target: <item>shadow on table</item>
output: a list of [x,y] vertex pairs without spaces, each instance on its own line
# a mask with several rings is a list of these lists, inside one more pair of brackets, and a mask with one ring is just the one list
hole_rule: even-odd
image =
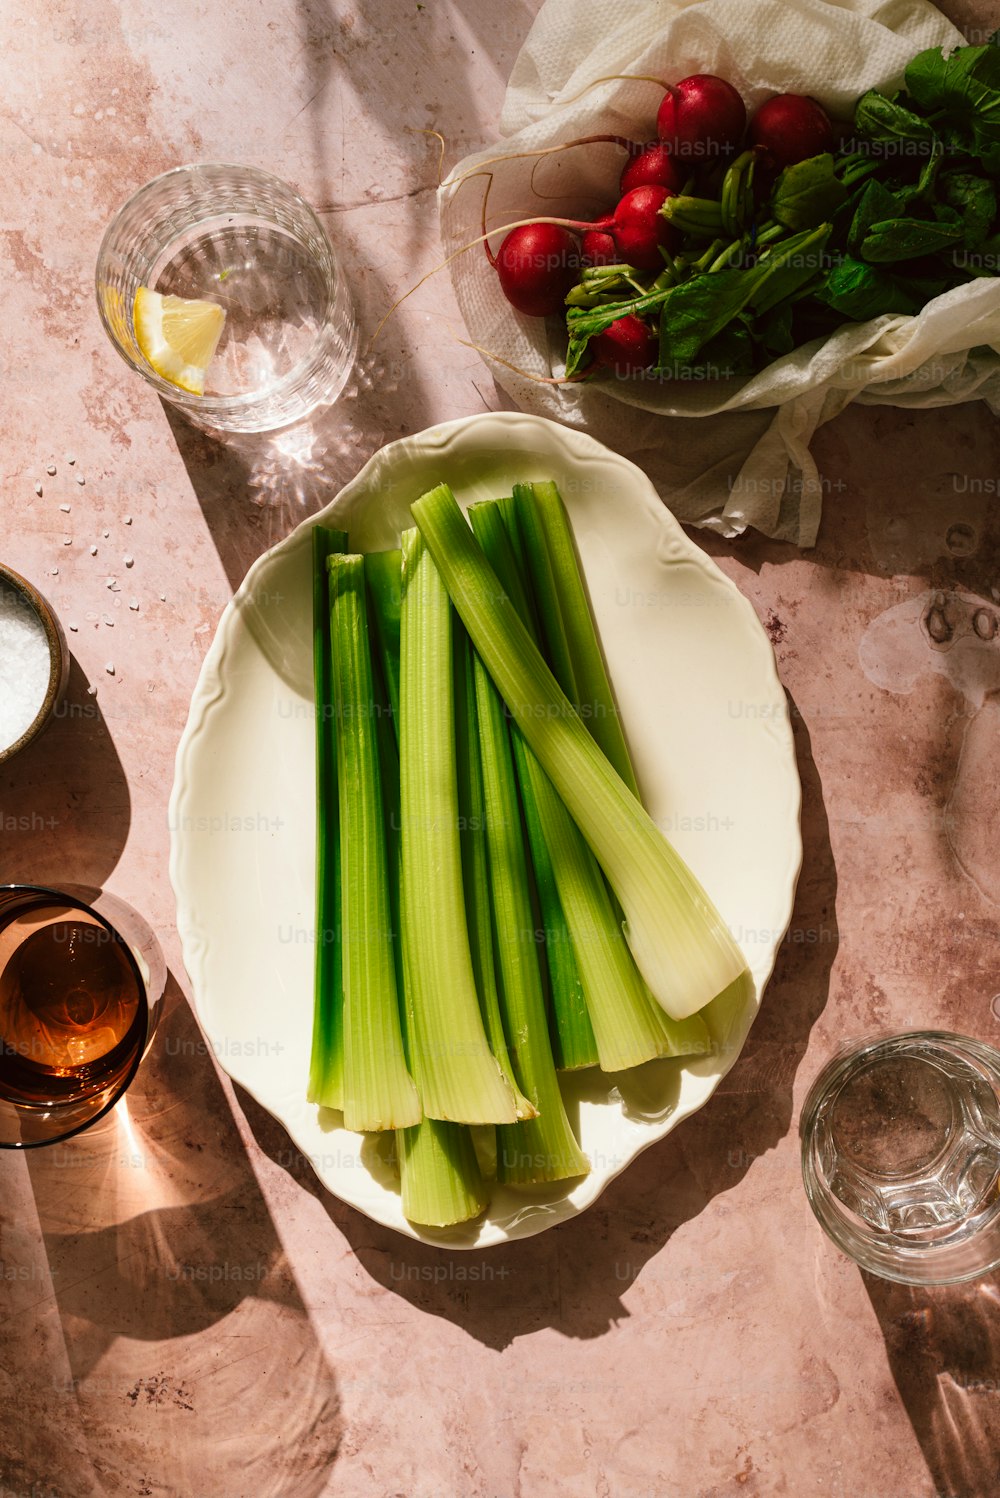
[[994,1498],[1000,1490],[1000,1279],[995,1273],[971,1284],[926,1288],[897,1285],[864,1273],[863,1280],[882,1331],[892,1373],[939,1498]]
[[229,582],[235,592],[252,563],[307,518],[327,506],[374,452],[382,446],[385,434],[381,413],[364,399],[377,383],[389,383],[388,367],[383,356],[362,352],[339,400],[278,433],[214,435],[199,430],[167,402],[163,408]]
[[412,1241],[379,1226],[324,1192],[303,1155],[290,1151],[283,1128],[239,1088],[238,1100],[262,1149],[319,1198],[371,1277],[424,1311],[455,1322],[485,1344],[497,1349],[542,1326],[552,1326],[571,1338],[595,1338],[628,1314],[621,1297],[677,1229],[698,1216],[712,1199],[738,1185],[758,1157],[777,1146],[792,1126],[792,1085],[812,1027],[827,1001],[831,968],[838,944],[836,913],[837,880],[821,786],[804,724],[797,718],[796,741],[804,795],[803,822],[805,860],[789,931],[761,1010],[739,1059],[709,1103],[669,1136],[640,1155],[585,1214],[539,1236],[486,1251],[457,1253]]
[[113,740],[118,727],[111,704],[106,717],[98,697],[89,695],[87,678],[78,661],[72,657],[67,689],[55,715],[40,737],[0,769],[3,858],[3,878],[13,881],[102,885],[117,863],[129,834],[131,806],[126,777]]
[[[245,1153],[207,1046],[175,981],[170,978],[158,1033],[128,1095],[104,1122],[73,1140],[26,1155],[65,1350],[49,1374],[48,1401],[61,1410],[57,1440],[88,1451],[108,1490],[123,1491],[148,1473],[157,1485],[134,1491],[182,1493],[232,1492],[233,1437],[238,1435],[239,1490],[269,1498],[294,1492],[300,1498],[324,1492],[340,1439],[339,1399],[334,1374],[326,1363]],[[28,1316],[14,1323],[24,1362],[36,1363],[42,1343]]]
[[[976,594],[991,602],[1000,564],[1000,508],[996,503],[1000,465],[1000,430],[985,405],[974,401],[957,407],[908,410],[899,408],[853,405],[817,433],[810,447],[821,475],[823,516],[816,547],[805,555],[819,567],[886,578],[911,576],[936,589],[956,589]],[[714,556],[732,556],[754,570],[801,561],[803,553],[791,544],[769,540],[752,531],[735,544],[701,531],[697,539]]]

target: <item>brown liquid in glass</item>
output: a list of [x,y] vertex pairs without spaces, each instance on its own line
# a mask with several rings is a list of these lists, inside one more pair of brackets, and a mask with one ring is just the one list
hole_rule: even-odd
[[45,903],[20,909],[0,925],[0,1090],[10,1101],[31,1107],[76,1101],[106,1089],[126,1071],[142,1041],[142,1017],[136,977],[121,941],[86,910]]

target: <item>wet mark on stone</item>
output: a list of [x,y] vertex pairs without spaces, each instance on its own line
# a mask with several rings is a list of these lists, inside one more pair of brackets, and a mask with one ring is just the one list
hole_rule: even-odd
[[888,692],[909,694],[930,674],[944,675],[965,701],[959,715],[968,717],[944,810],[943,829],[955,863],[988,903],[1000,906],[1000,874],[992,831],[1000,817],[1000,640],[998,636],[998,611],[975,595],[955,591],[933,590],[891,607],[870,623],[859,645],[859,660],[868,679]]
[[948,550],[954,555],[960,557],[968,557],[974,554],[978,545],[978,538],[976,530],[969,524],[961,522],[951,525],[946,533],[945,540]]

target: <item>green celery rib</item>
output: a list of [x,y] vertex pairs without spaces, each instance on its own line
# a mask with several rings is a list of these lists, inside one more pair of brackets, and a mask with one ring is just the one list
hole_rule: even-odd
[[343,1105],[342,991],[341,987],[339,829],[336,738],[331,671],[330,619],[327,556],[346,551],[348,538],[344,532],[317,525],[312,532],[313,627],[313,657],[316,719],[316,933],[313,1022],[307,1097],[312,1104],[339,1109]]
[[415,1125],[422,1116],[420,1099],[405,1062],[392,943],[392,922],[377,721],[367,620],[364,559],[354,555],[331,555],[327,561],[330,595],[334,716],[338,731],[337,761],[341,827],[341,920],[343,985],[344,1121],[348,1129],[377,1131]]
[[569,639],[561,608],[559,592],[545,533],[530,485],[515,484],[513,488],[513,505],[517,518],[519,535],[540,617],[541,635],[548,661],[557,680],[574,706],[579,698]]
[[398,740],[400,640],[401,614],[401,551],[397,550],[365,554],[365,575],[382,678],[385,684],[395,732]]
[[675,1019],[683,1019],[703,1007],[744,973],[747,963],[706,892],[603,755],[545,663],[446,485],[440,485],[410,507],[468,634],[538,760],[604,870],[625,916],[627,939],[638,968],[658,1003]]
[[[554,673],[594,738],[629,789],[639,799],[638,786],[598,636],[566,509],[555,482],[542,482],[517,491],[520,511],[533,512],[541,529],[551,563],[557,598],[573,670],[573,679],[563,680],[558,670]],[[712,1040],[704,1019],[694,1014],[681,1021],[672,1021],[660,1007],[653,1006],[665,1033],[665,1054],[672,1056],[706,1054],[712,1050]]]
[[456,742],[462,858],[470,948],[484,1025],[492,1052],[514,1096],[518,1119],[532,1118],[538,1110],[521,1091],[512,1067],[502,1020],[493,945],[486,824],[487,820],[478,734],[472,651],[463,627],[454,620],[456,723]]
[[518,1080],[538,1111],[538,1117],[497,1129],[497,1179],[506,1184],[526,1184],[575,1178],[590,1170],[567,1119],[550,1046],[529,889],[529,879],[509,732],[502,701],[481,661],[473,659],[473,667],[479,755],[482,775],[489,870],[489,892],[501,979],[501,1001]]
[[[418,1124],[395,1132],[396,1150],[400,1171],[402,1210],[407,1219],[424,1226],[445,1227],[474,1218],[484,1211],[489,1201],[468,1127],[461,1125],[424,1118]],[[385,817],[390,902],[392,913],[393,949],[398,991],[405,997],[401,1009],[404,1046],[410,1061],[408,1006],[402,946],[400,899],[401,821],[398,742],[388,709],[388,694],[380,671],[375,671],[375,689],[378,708],[378,737]],[[398,640],[395,649],[395,664],[398,676]]]
[[[549,985],[552,1048],[558,1069],[573,1070],[598,1065],[600,1058],[570,933],[559,897],[558,888],[535,797],[528,762],[530,754],[519,731],[512,733],[512,739],[543,930]],[[474,531],[487,554],[502,547],[503,562],[492,556],[493,567],[503,576],[504,566],[517,590],[514,603],[536,642],[541,638],[533,594],[519,582],[527,576],[527,566],[514,499],[510,497],[473,505],[468,513]],[[509,546],[505,546],[492,517],[499,511]]]
[[[608,759],[636,797],[639,791],[595,625],[567,513],[557,486],[551,481],[530,486],[530,506],[537,516],[549,555],[576,688],[576,697],[557,669],[554,673]],[[521,504],[529,504],[528,495]]]
[[[527,804],[534,806],[550,861],[578,969],[599,1063],[605,1071],[619,1071],[668,1053],[661,1012],[649,996],[622,935],[620,920],[595,857],[520,731],[514,731],[514,741]],[[498,506],[490,502],[472,506],[470,513],[473,530],[506,595],[520,618],[529,618],[529,605]]]
[[427,1116],[472,1124],[515,1122],[515,1099],[490,1051],[481,1016],[468,935],[461,858],[455,739],[452,616],[447,590],[430,553],[417,532],[407,530],[403,537],[403,569],[400,691],[402,843],[403,939],[413,1016],[412,1051],[416,1080]]
[[559,898],[555,874],[543,830],[527,765],[530,752],[518,730],[512,736],[525,825],[530,851],[544,937],[544,954],[548,972],[551,1007],[551,1042],[556,1065],[560,1070],[575,1070],[597,1065],[599,1061],[597,1047],[569,931]]

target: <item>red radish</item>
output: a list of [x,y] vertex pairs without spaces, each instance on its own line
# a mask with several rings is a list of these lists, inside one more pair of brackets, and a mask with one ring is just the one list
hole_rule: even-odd
[[591,338],[588,345],[595,367],[610,368],[619,376],[651,367],[657,361],[659,345],[657,334],[637,316],[630,314],[614,320],[607,329]]
[[526,315],[544,317],[562,309],[565,297],[576,280],[579,267],[579,251],[576,238],[565,228],[542,222],[523,225],[512,230],[504,240],[495,263],[504,295],[515,308]]
[[657,133],[672,155],[683,160],[705,160],[732,154],[740,143],[746,128],[746,109],[739,92],[726,80],[710,74],[698,74],[684,79],[668,89],[659,108],[657,119]]
[[588,264],[594,266],[617,264],[619,258],[616,244],[610,233],[597,230],[589,230],[582,235],[581,250],[583,260]]
[[579,264],[579,251],[571,230],[581,234],[591,232],[612,238],[616,251],[615,258],[639,269],[660,270],[664,263],[660,248],[668,249],[676,242],[676,230],[659,212],[666,200],[676,195],[666,188],[652,185],[633,189],[621,198],[613,213],[592,223],[561,219],[543,219],[511,225],[497,255],[493,257],[486,242],[486,252],[497,270],[504,295],[517,310],[529,316],[545,316],[560,310],[566,294],[575,281]]
[[676,194],[668,188],[655,185],[635,187],[623,196],[608,221],[594,226],[608,231],[614,239],[621,260],[639,269],[649,270],[662,269],[664,262],[659,248],[670,249],[676,239],[676,232],[660,211],[665,201]]
[[778,167],[785,167],[834,149],[835,139],[831,120],[821,105],[810,97],[788,93],[775,96],[761,105],[750,123],[750,139],[753,145],[763,149]]
[[622,195],[639,186],[656,185],[668,188],[677,193],[683,187],[684,177],[665,144],[659,141],[649,145],[627,162],[621,174],[620,187]]

